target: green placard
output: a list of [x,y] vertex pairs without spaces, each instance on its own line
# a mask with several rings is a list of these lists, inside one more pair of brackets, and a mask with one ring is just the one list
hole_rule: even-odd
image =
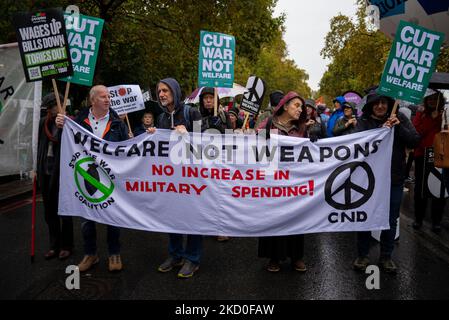
[[233,87],[234,77],[235,45],[235,38],[230,35],[205,31],[201,31],[200,36],[199,58],[198,75],[198,83],[199,87],[207,86],[208,87]]
[[444,37],[443,33],[433,31],[411,23],[401,21],[396,32],[396,36],[391,48],[389,57],[385,66],[378,92],[383,95],[417,104],[421,102],[429,83],[431,76],[434,71],[437,60]]
[[65,14],[64,16],[66,25],[67,35],[74,72],[73,76],[60,79],[61,80],[87,86],[91,86],[93,80],[98,52],[104,21],[103,19],[81,15],[71,15]]

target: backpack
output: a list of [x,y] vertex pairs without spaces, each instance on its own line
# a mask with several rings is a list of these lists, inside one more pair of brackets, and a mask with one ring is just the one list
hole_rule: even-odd
[[191,106],[189,104],[185,104],[184,107],[183,111],[184,113],[184,118],[186,122],[186,128],[189,133],[192,129],[192,125],[190,113],[191,109]]

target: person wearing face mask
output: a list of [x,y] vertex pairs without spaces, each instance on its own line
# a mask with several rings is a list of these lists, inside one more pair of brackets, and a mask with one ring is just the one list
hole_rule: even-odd
[[[306,118],[307,114],[304,99],[295,92],[288,92],[279,102],[273,112],[273,115],[260,124],[258,130],[266,130],[267,137],[272,132],[281,135],[296,137],[307,137],[307,133]],[[304,235],[290,235],[286,236],[263,237],[259,238],[258,252],[258,256],[262,258],[268,258],[269,260],[266,270],[270,272],[279,272],[281,268],[281,262],[287,258],[291,258],[291,265],[293,269],[299,272],[305,272],[307,269],[303,259],[304,253]]]

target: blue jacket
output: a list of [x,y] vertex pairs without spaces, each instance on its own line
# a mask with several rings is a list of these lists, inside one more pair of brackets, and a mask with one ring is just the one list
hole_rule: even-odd
[[328,137],[332,137],[334,136],[333,131],[335,125],[338,119],[339,119],[344,115],[343,108],[342,110],[343,105],[346,101],[344,97],[343,96],[339,96],[335,98],[333,102],[339,102],[341,107],[333,112],[330,117],[327,124],[327,133]]
[[327,133],[328,137],[332,137],[334,136],[333,131],[335,125],[338,119],[339,119],[344,116],[344,113],[342,109],[341,109],[334,111],[331,115],[328,121],[327,128]]

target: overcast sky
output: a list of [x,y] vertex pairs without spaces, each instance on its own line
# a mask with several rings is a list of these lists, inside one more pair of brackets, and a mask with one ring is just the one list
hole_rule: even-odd
[[324,45],[324,39],[330,28],[330,19],[340,13],[353,17],[355,16],[356,9],[355,0],[278,0],[275,12],[276,17],[285,12],[286,16],[284,40],[287,44],[289,54],[289,58],[293,59],[300,68],[305,69],[309,76],[308,84],[314,90],[318,90],[318,84],[324,72],[329,61],[324,59],[320,56],[320,52]]

